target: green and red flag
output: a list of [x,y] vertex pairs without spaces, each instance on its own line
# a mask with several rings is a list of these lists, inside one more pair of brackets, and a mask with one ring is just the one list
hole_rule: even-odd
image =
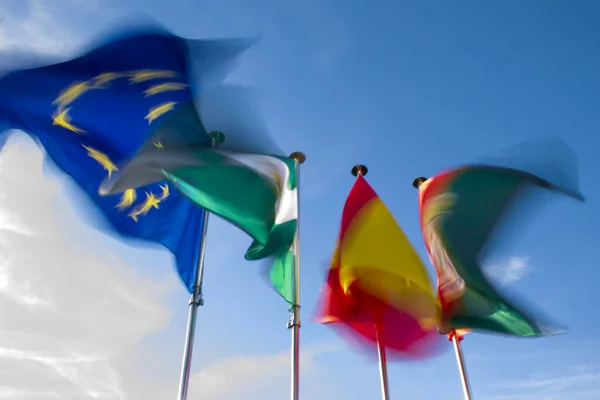
[[541,187],[562,192],[583,201],[581,194],[560,188],[547,181],[528,173],[514,169],[488,166],[468,166],[444,172],[432,178],[416,182],[419,187],[420,222],[425,244],[438,278],[438,294],[442,309],[441,334],[460,329],[471,329],[520,336],[537,336],[557,333],[558,329],[499,293],[485,275],[481,263],[482,255],[495,229],[512,206],[518,203],[525,190],[532,187]]

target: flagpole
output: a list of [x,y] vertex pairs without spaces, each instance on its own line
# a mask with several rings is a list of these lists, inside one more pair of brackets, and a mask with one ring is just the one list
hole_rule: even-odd
[[[375,323],[374,326],[376,337],[376,341],[379,360],[380,382],[381,386],[382,400],[389,400],[389,388],[387,366],[387,360],[385,348],[381,343],[379,336],[379,331],[377,323]],[[368,172],[368,168],[364,165],[358,164],[352,168],[351,172],[355,177],[362,176],[366,176]]]
[[377,347],[379,359],[379,363],[380,379],[381,386],[382,400],[389,400],[389,389],[387,367],[387,361],[385,347],[381,343],[379,339],[379,331],[376,324],[375,326],[377,342]]
[[462,387],[463,385],[464,399],[467,400],[471,400],[471,391],[465,364],[460,343],[462,340],[462,336],[460,339],[454,330],[448,334],[450,340],[453,342],[459,371],[460,372]]
[[[178,400],[187,400],[188,389],[193,349],[198,307],[204,304],[202,289],[204,268],[205,249],[206,237],[209,215],[208,211],[203,210],[203,216],[201,230],[201,241],[199,249],[199,253],[197,269],[195,273],[194,284],[190,298],[186,338],[185,341],[181,372],[179,390]],[[213,131],[208,134],[212,140],[212,147],[216,147],[223,143],[225,139],[224,133],[217,131]]]
[[299,166],[305,162],[306,158],[305,154],[301,152],[294,152],[288,157],[295,161],[296,196],[298,197],[297,201],[298,205],[297,226],[292,247],[294,271],[294,303],[290,309],[290,319],[286,327],[292,330],[291,345],[291,383],[290,400],[299,400],[299,383],[300,361],[300,349],[299,336],[301,324],[300,317],[300,231],[299,227],[300,223],[300,206],[299,195],[300,191],[299,178]]

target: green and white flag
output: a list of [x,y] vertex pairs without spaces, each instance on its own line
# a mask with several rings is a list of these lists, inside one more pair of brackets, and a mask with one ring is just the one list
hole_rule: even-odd
[[293,257],[291,248],[297,227],[298,211],[298,199],[295,164],[294,160],[286,157],[241,153],[211,148],[182,146],[177,148],[147,148],[136,156],[130,163],[111,179],[102,183],[101,194],[107,195],[120,193],[167,179],[192,201],[203,208],[229,221],[250,235],[254,240],[244,257],[249,260],[255,260],[272,257],[274,262],[270,275],[273,286],[291,305],[294,301]]

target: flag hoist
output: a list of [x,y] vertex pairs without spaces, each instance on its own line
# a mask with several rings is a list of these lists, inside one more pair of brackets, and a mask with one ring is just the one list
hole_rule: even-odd
[[[386,352],[385,348],[382,344],[379,337],[379,329],[377,323],[375,323],[376,339],[377,350],[379,362],[380,379],[382,400],[389,400],[389,389],[387,367],[387,363]],[[369,169],[364,165],[359,165],[354,166],[351,171],[352,175],[356,177],[361,176],[363,177],[367,175]]]
[[299,170],[301,165],[305,162],[306,158],[305,154],[301,152],[295,152],[290,155],[291,159],[295,161],[295,165],[297,206],[297,225],[292,247],[293,257],[293,275],[294,279],[293,284],[294,290],[293,299],[293,303],[290,307],[290,319],[288,323],[287,328],[292,330],[291,345],[291,381],[290,400],[299,400],[299,384],[300,362],[300,349],[299,336],[301,324],[300,315],[300,231],[299,227],[300,223],[300,206],[299,208],[300,178]]
[[[189,303],[189,309],[186,338],[185,340],[178,399],[179,400],[186,400],[187,396],[191,366],[194,339],[198,307],[204,304],[202,289],[204,266],[205,250],[206,236],[209,214],[208,210],[203,210],[203,220],[201,228],[201,243],[199,248],[198,261],[198,265],[195,274],[195,281]],[[221,132],[217,131],[213,131],[208,134],[211,138],[213,148],[217,147],[225,141],[225,135]]]

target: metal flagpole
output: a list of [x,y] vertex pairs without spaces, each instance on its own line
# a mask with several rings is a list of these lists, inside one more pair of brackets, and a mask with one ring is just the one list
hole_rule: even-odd
[[462,383],[464,395],[464,400],[471,400],[471,394],[470,387],[463,356],[460,344],[460,340],[461,342],[463,338],[459,338],[455,331],[452,331],[448,336],[452,341],[454,345],[455,352]]
[[[389,389],[387,367],[387,361],[385,347],[381,343],[379,339],[379,330],[377,324],[374,324],[376,335],[377,348],[378,354],[381,386],[382,400],[389,400]],[[352,168],[351,172],[356,178],[360,175],[364,177],[368,172],[368,168],[364,165],[358,164]]]
[[[188,391],[189,380],[191,365],[198,307],[204,304],[202,289],[203,279],[205,250],[206,236],[209,215],[208,211],[203,210],[203,222],[201,228],[201,241],[199,249],[198,266],[196,271],[193,289],[189,303],[189,310],[187,328],[181,372],[178,400],[186,400]],[[223,143],[225,139],[224,133],[217,131],[213,131],[208,134],[212,140],[212,147],[216,147]]]
[[297,227],[292,248],[293,254],[294,276],[294,303],[291,307],[290,312],[290,319],[287,325],[287,329],[292,329],[291,352],[291,383],[290,400],[299,400],[299,380],[300,358],[300,353],[299,336],[301,324],[300,317],[300,233],[299,226],[300,222],[299,191],[299,166],[305,162],[306,156],[301,152],[294,152],[289,157],[295,161],[296,185],[296,194],[298,197],[297,205],[298,203]]
[[[471,394],[470,387],[465,365],[460,343],[460,341],[463,339],[458,337],[455,330],[452,330],[448,335],[449,340],[453,341],[458,366],[461,378],[461,382],[463,387],[464,397],[465,400],[471,400]],[[418,177],[412,183],[413,187],[419,189],[420,185],[428,180],[428,178],[422,177]]]
[[379,340],[379,333],[376,325],[375,327],[377,336],[377,347],[379,358],[379,365],[381,386],[382,400],[389,400],[389,389],[387,367],[387,361],[385,349],[381,344]]

